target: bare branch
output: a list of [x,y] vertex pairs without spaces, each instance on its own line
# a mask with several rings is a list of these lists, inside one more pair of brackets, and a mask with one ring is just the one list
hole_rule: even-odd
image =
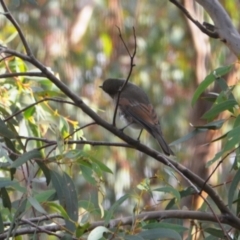
[[[176,0],[168,0],[171,2],[179,8],[189,20],[191,20],[201,31],[209,36],[209,37],[217,39],[218,37],[219,39],[219,36],[217,32],[216,33],[215,29],[211,28],[209,29],[204,23],[203,25],[192,17],[189,12],[185,9],[183,5]],[[213,31],[211,30],[213,29]]]
[[238,31],[234,26],[229,15],[218,0],[194,0],[200,5],[201,5],[210,16],[214,23],[216,32],[217,32],[220,38],[229,48],[235,55],[235,56],[239,58],[240,54],[240,35]]
[[136,51],[137,47],[136,40],[135,28],[133,26],[134,42],[134,50],[133,54],[131,54],[122,36],[120,29],[117,27],[119,32],[119,36],[123,43],[128,54],[130,58],[130,69],[127,77],[124,83],[120,89],[119,89],[117,98],[116,103],[116,104],[113,117],[113,126],[115,126],[116,118],[119,102],[120,97],[121,93],[127,84],[129,80],[132,73],[133,67],[135,66],[134,62],[135,54],[136,56]]
[[40,72],[11,72],[13,73],[8,73],[0,74],[0,79],[3,78],[8,78],[12,77],[25,76],[41,77],[45,76]]

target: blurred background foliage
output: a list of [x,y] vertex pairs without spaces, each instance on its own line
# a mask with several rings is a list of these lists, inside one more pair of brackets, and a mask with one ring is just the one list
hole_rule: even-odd
[[[126,78],[128,74],[130,59],[119,36],[119,29],[130,51],[134,50],[133,26],[136,32],[137,50],[134,68],[130,80],[144,89],[150,97],[161,120],[162,129],[166,139],[170,143],[186,134],[191,130],[192,114],[191,98],[196,87],[210,71],[218,67],[232,63],[234,59],[228,49],[219,40],[209,39],[205,35],[200,43],[200,48],[207,49],[200,70],[204,74],[203,78],[198,76],[197,47],[194,41],[194,33],[201,40],[203,33],[192,30],[190,25],[180,11],[168,1],[126,0],[77,0],[73,1],[53,0],[21,1],[9,1],[9,7],[20,26],[35,56],[55,73],[93,109],[105,119],[111,122],[114,110],[107,95],[103,93],[99,87],[105,78],[112,77]],[[151,186],[171,185],[179,190],[184,187],[169,169],[148,157],[134,150],[125,148],[98,146],[70,146],[83,151],[87,155],[81,157],[92,157],[105,164],[113,173],[102,174],[93,185],[87,174],[79,174],[85,171],[78,162],[64,161],[52,163],[52,168],[61,168],[71,175],[77,188],[78,194],[78,200],[92,200],[97,205],[97,196],[100,182],[105,192],[103,205],[106,209],[125,193],[132,193],[133,199],[124,205],[122,211],[130,213],[137,204],[139,212],[144,208],[157,208],[162,195],[151,196],[145,189],[138,185],[149,177]],[[91,122],[90,118],[79,109],[71,105],[59,103],[39,104],[35,111],[33,119],[27,116],[18,116],[15,120],[19,122],[21,135],[26,136],[31,136],[33,132],[48,139],[59,139],[79,127]],[[9,115],[44,96],[62,96],[45,78],[15,78],[1,79],[1,108],[7,110]],[[17,51],[23,51],[23,47],[13,26],[1,15],[0,28],[1,26],[0,38],[2,43]],[[92,125],[82,130],[75,138],[83,137],[88,140],[99,141],[119,142],[120,140],[97,125]],[[178,159],[187,165],[189,161],[193,161],[193,146],[188,141],[173,147]],[[236,28],[239,28],[239,1],[220,1],[231,16]],[[158,149],[157,142],[145,131],[140,140],[153,148]],[[199,21],[210,21],[200,6],[196,5],[193,9]],[[134,137],[138,137],[138,131],[127,129],[127,133]],[[22,63],[24,69],[35,70],[30,64]],[[59,149],[54,152],[55,156],[63,151],[60,140]],[[1,62],[1,73],[6,69],[6,63]],[[43,191],[47,187],[40,184],[36,187]],[[35,87],[41,87],[41,91],[31,91]],[[2,177],[6,175],[5,171],[1,173]],[[119,128],[123,124],[118,122]],[[4,112],[1,116],[6,117]],[[187,0],[181,3],[186,4]]]

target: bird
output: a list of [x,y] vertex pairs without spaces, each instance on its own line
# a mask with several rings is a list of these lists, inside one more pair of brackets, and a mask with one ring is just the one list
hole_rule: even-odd
[[[141,88],[134,84],[128,81],[124,88],[122,90],[120,94],[118,105],[118,109],[120,110],[120,115],[124,118],[128,125],[122,129],[124,129],[129,126],[135,128],[142,129],[138,138],[139,140],[142,130],[144,129],[152,135],[158,142],[161,148],[165,155],[175,155],[164,139],[159,120],[155,110],[149,99],[147,95]],[[98,86],[112,98],[116,106],[117,103],[118,95],[121,88],[124,84],[126,80],[124,79],[108,78],[103,82],[102,86]]]

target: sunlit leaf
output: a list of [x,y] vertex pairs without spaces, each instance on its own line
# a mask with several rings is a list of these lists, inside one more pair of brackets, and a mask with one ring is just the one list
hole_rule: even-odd
[[47,206],[52,209],[53,209],[59,213],[60,213],[63,218],[68,220],[69,218],[69,217],[66,211],[63,207],[63,206],[60,205],[56,203],[52,202],[47,202],[46,205]]
[[36,110],[34,105],[33,107],[31,107],[25,110],[24,113],[24,117],[27,119],[31,117],[32,117]]
[[87,240],[96,240],[100,239],[99,240],[103,237],[104,233],[110,232],[106,227],[102,226],[97,226],[99,227],[94,228],[90,233],[88,236]]

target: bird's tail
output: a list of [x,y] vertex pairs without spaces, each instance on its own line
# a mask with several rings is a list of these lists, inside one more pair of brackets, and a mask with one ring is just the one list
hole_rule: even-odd
[[164,139],[160,131],[155,131],[157,132],[153,132],[153,135],[157,140],[164,153],[168,156],[171,155],[175,155],[174,153],[168,145]]

